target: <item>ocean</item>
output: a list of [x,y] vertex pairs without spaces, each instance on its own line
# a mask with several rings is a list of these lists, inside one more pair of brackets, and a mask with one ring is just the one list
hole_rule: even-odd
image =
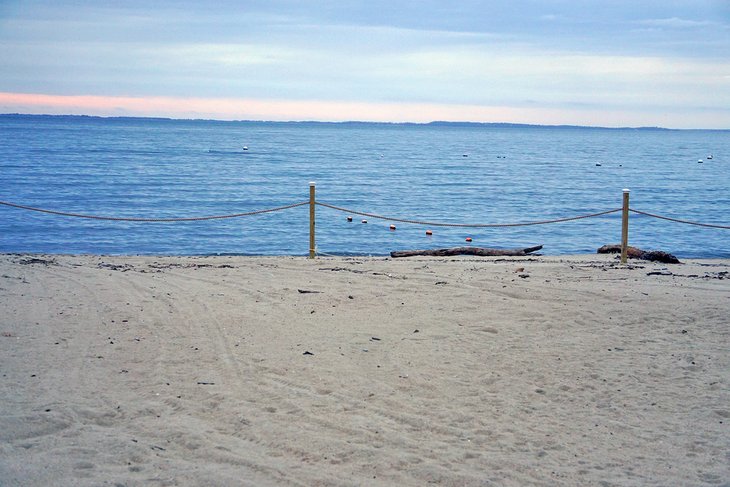
[[[566,218],[621,208],[623,187],[630,189],[631,209],[707,224],[730,225],[730,131],[699,130],[618,129],[434,123],[430,124],[227,122],[191,120],[5,115],[0,116],[0,201],[63,212],[112,217],[167,218],[238,214],[309,201],[309,182],[316,182],[316,201],[350,210],[346,212],[316,206],[316,250],[323,255],[387,255],[389,251],[464,246],[512,248],[544,244],[543,255],[594,253],[601,245],[621,242],[621,213],[546,225],[490,228],[453,227],[388,221],[353,213],[362,212],[411,221],[457,224],[509,224]],[[239,254],[244,255],[307,255],[309,247],[309,205],[239,218],[176,222],[134,222],[87,219],[41,213],[0,205],[0,253],[166,254],[173,255]],[[681,257],[730,258],[730,230],[689,225],[631,213],[628,243],[646,249],[663,250]]]

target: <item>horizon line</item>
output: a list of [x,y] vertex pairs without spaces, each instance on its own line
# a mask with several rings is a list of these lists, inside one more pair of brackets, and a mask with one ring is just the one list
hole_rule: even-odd
[[493,105],[467,104],[445,104],[422,102],[384,102],[231,98],[217,98],[150,96],[58,95],[0,92],[0,111],[10,113],[44,115],[69,115],[111,117],[168,118],[176,120],[208,120],[235,121],[239,120],[297,122],[307,121],[329,123],[355,121],[397,124],[427,124],[436,121],[482,124],[495,123],[544,126],[562,126],[612,128],[658,127],[670,130],[730,130],[724,112],[706,112],[699,107],[692,117],[687,117],[684,111],[665,112],[659,115],[637,107],[633,108],[586,106],[554,106],[497,104]]
[[703,131],[730,131],[730,128],[672,128],[660,126],[618,126],[614,127],[597,125],[565,124],[550,124],[507,122],[479,122],[464,120],[460,121],[440,120],[434,120],[426,122],[389,121],[347,120],[336,121],[311,119],[312,120],[278,120],[256,119],[227,119],[205,118],[182,118],[159,116],[116,115],[103,115],[77,114],[69,113],[65,114],[9,112],[7,113],[0,113],[0,117],[34,117],[57,118],[81,118],[111,120],[152,120],[186,122],[244,123],[299,124],[315,124],[338,125],[356,124],[367,125],[418,126],[450,125],[455,126],[497,126],[507,128],[572,128],[608,130]]

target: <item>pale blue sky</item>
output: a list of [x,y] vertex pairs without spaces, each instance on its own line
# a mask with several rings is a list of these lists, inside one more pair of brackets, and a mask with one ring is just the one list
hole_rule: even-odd
[[643,1],[432,1],[226,1],[186,2],[50,1],[4,1],[0,2],[0,112],[132,115],[237,119],[430,121],[455,120],[624,126],[654,125],[671,127],[730,128],[730,0]]

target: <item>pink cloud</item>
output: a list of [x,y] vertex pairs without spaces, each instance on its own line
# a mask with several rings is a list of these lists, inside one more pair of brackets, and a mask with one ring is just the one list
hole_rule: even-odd
[[28,94],[0,92],[0,112],[12,112],[36,114],[79,114],[105,116],[128,116],[241,120],[299,121],[303,120],[342,121],[354,120],[363,121],[403,122],[458,121],[588,125],[597,126],[640,126],[656,125],[681,128],[703,127],[710,128],[727,126],[722,113],[700,115],[701,119],[693,120],[685,113],[665,114],[658,120],[655,114],[638,111],[561,108],[510,106],[452,105],[421,103],[380,103],[323,101],[235,99],[228,98],[142,97]]
[[109,116],[121,115],[140,116],[155,116],[179,118],[195,118],[271,120],[316,120],[335,121],[352,120],[406,122],[426,122],[434,120],[470,120],[483,119],[512,121],[515,117],[510,108],[496,107],[478,107],[407,103],[384,103],[284,100],[228,99],[208,98],[146,97],[91,96],[87,95],[53,95],[10,93],[0,93],[0,107],[33,113],[78,114]]

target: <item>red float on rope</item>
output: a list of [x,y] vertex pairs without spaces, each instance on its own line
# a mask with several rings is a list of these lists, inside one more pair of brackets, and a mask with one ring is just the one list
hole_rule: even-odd
[[472,238],[470,237],[468,237],[464,240],[466,240],[466,242],[472,242]]
[[430,230],[426,230],[426,235],[430,236],[434,233]]

